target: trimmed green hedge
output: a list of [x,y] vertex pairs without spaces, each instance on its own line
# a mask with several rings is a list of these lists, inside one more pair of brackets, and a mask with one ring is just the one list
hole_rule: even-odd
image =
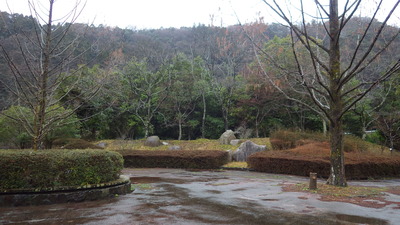
[[177,151],[171,150],[150,150],[152,151],[144,150],[120,150],[116,152],[123,154],[125,167],[138,168],[180,168],[203,169],[219,169],[223,165],[227,163],[228,159],[228,154],[226,151],[210,150],[181,150]]
[[100,150],[40,150],[36,151],[30,150],[0,150],[0,191],[3,192],[8,189],[23,189],[50,190],[55,187],[72,186],[82,186],[90,184],[96,184],[108,182],[118,179],[120,173],[123,168],[123,159],[121,155],[115,152]]

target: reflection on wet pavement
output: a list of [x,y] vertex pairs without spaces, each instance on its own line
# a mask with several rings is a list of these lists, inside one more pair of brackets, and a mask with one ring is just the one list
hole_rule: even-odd
[[125,169],[124,174],[129,175],[135,190],[132,194],[119,196],[115,198],[99,201],[28,207],[0,208],[0,224],[161,224],[400,224],[399,211],[390,206],[379,209],[367,208],[347,203],[333,202],[322,202],[313,194],[302,193],[282,192],[281,183],[294,183],[307,180],[306,178],[240,171],[190,171],[174,169]]

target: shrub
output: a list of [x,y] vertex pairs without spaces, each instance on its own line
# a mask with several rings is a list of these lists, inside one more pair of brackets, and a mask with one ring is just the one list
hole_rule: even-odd
[[385,143],[385,138],[382,134],[381,132],[377,131],[375,132],[373,132],[366,135],[366,141],[368,141],[372,143],[381,145]]
[[[309,176],[309,172],[316,172],[318,176],[327,178],[330,173],[330,161],[329,159],[330,151],[328,142],[315,142],[284,151],[270,151],[255,153],[248,158],[248,167],[256,171],[272,173],[287,174],[305,176]],[[345,163],[346,179],[361,179],[387,177],[400,175],[400,156],[396,154],[390,155],[383,155],[354,151],[345,153]]]
[[289,149],[309,143],[310,140],[315,141],[327,141],[328,137],[323,135],[322,133],[308,132],[303,132],[284,130],[279,130],[272,133],[271,134],[270,139],[271,145],[274,150],[282,150]]
[[365,141],[358,137],[350,135],[346,135],[344,139],[344,151],[347,152],[363,152],[368,150],[371,148],[372,144],[366,141]]
[[62,139],[57,139],[53,141],[53,148],[73,149],[103,149],[102,147],[98,146],[87,141],[82,139],[68,138],[60,138]]
[[226,151],[210,150],[178,150],[180,151],[172,150],[155,150],[151,151],[141,150],[119,150],[118,152],[122,154],[124,158],[125,167],[142,168],[181,168],[204,169],[218,169],[223,165],[227,163],[228,158],[228,154]]
[[[329,141],[329,136],[326,136],[321,133],[309,132],[300,132],[284,130],[278,130],[280,131],[273,132],[270,139],[271,145],[274,150],[283,150],[290,149],[307,144],[314,142],[325,142]],[[346,135],[344,138],[344,152],[360,152],[365,151],[371,148],[371,144],[365,141],[358,137],[350,135]]]
[[[29,108],[21,106],[11,106],[6,110],[2,111],[0,117],[0,144],[2,144],[9,148],[28,148],[32,147],[32,136],[28,134],[32,133],[32,131],[27,129],[33,125],[33,113]],[[46,148],[51,148],[52,141],[59,137],[79,137],[79,125],[80,123],[76,116],[69,110],[56,105],[49,108],[49,115],[66,114],[72,113],[72,115],[66,118],[62,119],[56,123],[52,124],[44,139]]]
[[68,150],[64,151],[56,150],[42,150],[38,151],[28,150],[0,150],[0,178],[1,176],[0,190],[15,189],[51,189],[56,187],[71,186],[78,186],[90,184],[96,184],[113,181],[118,178],[123,167],[123,159],[121,155],[115,152],[100,150]]
[[[282,174],[287,174],[303,176],[308,176],[310,172],[316,172],[320,176],[326,177],[329,176],[330,166],[329,157],[318,156],[314,152],[302,153],[292,150],[285,151],[271,151],[255,153],[248,158],[248,167],[256,171],[262,172]],[[323,148],[323,146],[311,146],[317,149]],[[307,147],[314,144],[303,145],[302,147]]]

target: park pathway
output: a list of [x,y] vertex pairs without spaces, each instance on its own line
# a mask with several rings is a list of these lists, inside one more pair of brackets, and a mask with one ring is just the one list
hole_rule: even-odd
[[[135,190],[132,194],[118,196],[114,198],[100,201],[24,207],[12,207],[0,208],[0,224],[102,224],[106,225],[113,224],[203,224],[345,224],[400,224],[400,196],[392,194],[385,196],[394,203],[378,209],[365,207],[349,203],[320,201],[317,194],[290,192],[282,192],[282,184],[295,184],[299,182],[307,182],[306,178],[301,177],[242,171],[204,171],[173,169],[124,169],[123,173],[131,177]],[[349,182],[350,185],[381,186],[400,186],[400,180],[384,180],[382,181],[365,181]]]

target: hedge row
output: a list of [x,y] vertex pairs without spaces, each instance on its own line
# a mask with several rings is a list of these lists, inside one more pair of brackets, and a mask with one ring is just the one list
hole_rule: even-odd
[[210,150],[180,150],[176,151],[172,150],[150,150],[152,151],[144,150],[120,150],[116,152],[119,152],[124,158],[124,166],[132,168],[181,168],[204,169],[217,169],[228,162],[228,154],[226,151]]
[[[248,158],[248,167],[256,171],[270,173],[287,174],[305,176],[309,176],[309,172],[316,172],[319,177],[328,178],[330,173],[330,164],[329,160],[321,159],[286,157],[269,156],[268,152],[261,152],[253,155]],[[396,177],[400,175],[400,159],[372,160],[367,160],[363,161],[362,159],[356,162],[352,160],[347,160],[350,162],[345,162],[345,168],[346,178],[352,180],[373,178],[392,177]]]
[[[285,150],[295,148],[309,143],[316,142],[329,142],[329,136],[326,136],[321,133],[311,132],[301,132],[285,130],[279,130],[272,133],[270,138],[270,142],[273,150]],[[362,152],[368,150],[372,144],[361,139],[357,137],[349,135],[344,136],[344,152]]]
[[56,187],[71,186],[81,186],[91,184],[96,184],[108,182],[118,179],[120,173],[123,168],[123,158],[119,153],[102,150],[40,150],[36,151],[30,150],[0,150],[0,175],[1,179],[0,186],[0,191],[4,191],[10,189],[23,189],[46,190],[50,190]]

